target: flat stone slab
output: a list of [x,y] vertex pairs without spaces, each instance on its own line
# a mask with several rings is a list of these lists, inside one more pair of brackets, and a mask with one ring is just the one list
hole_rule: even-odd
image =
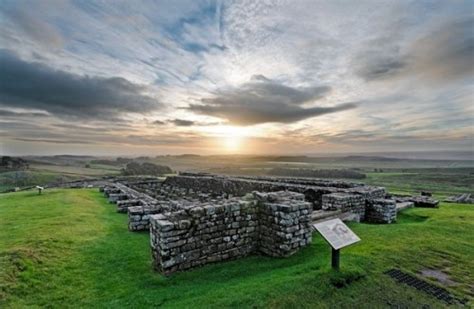
[[400,203],[396,203],[396,208],[397,212],[399,212],[403,210],[408,208],[412,208],[414,207],[414,203],[412,202],[398,202]]

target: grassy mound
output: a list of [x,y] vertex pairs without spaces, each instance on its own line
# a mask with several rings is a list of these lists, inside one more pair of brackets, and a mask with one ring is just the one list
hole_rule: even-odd
[[472,305],[474,274],[474,205],[442,204],[439,209],[410,209],[401,214],[397,223],[392,225],[350,224],[363,241],[341,252],[341,273],[333,273],[330,268],[330,249],[319,235],[314,235],[313,244],[287,259],[277,259],[261,256],[252,256],[239,260],[206,266],[195,270],[166,277],[152,271],[148,233],[128,233],[126,225],[127,217],[116,212],[96,190],[47,190],[42,196],[32,192],[9,193],[0,196],[0,307],[46,306],[63,308],[68,307],[207,307],[358,307],[362,308],[395,306],[406,307],[444,307],[444,304],[412,288],[396,283],[382,272],[391,268],[399,268],[416,274],[427,268],[439,270],[449,275],[455,284],[446,288],[459,297],[467,297]]

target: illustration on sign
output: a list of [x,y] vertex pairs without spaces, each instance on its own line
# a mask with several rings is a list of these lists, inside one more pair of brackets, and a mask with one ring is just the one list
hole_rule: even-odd
[[334,249],[338,250],[339,249],[350,245],[360,241],[360,238],[351,230],[339,219],[335,219],[313,224],[314,227]]

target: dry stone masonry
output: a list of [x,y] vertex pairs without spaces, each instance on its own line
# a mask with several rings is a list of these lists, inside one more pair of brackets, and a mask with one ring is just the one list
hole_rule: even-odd
[[161,272],[167,274],[214,262],[232,259],[259,252],[272,256],[281,257],[288,256],[294,253],[301,247],[305,246],[311,242],[311,227],[310,223],[311,204],[304,201],[304,194],[281,192],[265,194],[255,192],[241,199],[232,198],[217,204],[204,204],[173,213],[160,214],[151,216],[151,245],[155,268]]
[[214,262],[223,261],[257,253],[277,257],[285,257],[293,254],[311,242],[312,223],[333,218],[380,223],[391,223],[396,221],[397,211],[413,206],[437,205],[437,201],[428,196],[404,197],[390,197],[383,187],[367,186],[363,184],[340,181],[294,178],[256,177],[230,177],[206,174],[184,173],[177,176],[167,177],[164,181],[153,178],[142,179],[138,178],[111,180],[102,185],[101,189],[110,202],[116,204],[118,212],[128,213],[128,227],[130,231],[149,230],[154,268],[165,274],[169,274]]
[[362,195],[342,193],[334,193],[330,194],[326,194],[322,196],[322,210],[340,210],[341,212],[345,212],[349,211],[357,215],[358,217],[357,221],[364,220],[365,216],[366,199]]
[[367,221],[377,223],[391,223],[396,221],[397,213],[396,203],[394,200],[386,199],[376,199],[370,200],[367,203],[365,216]]

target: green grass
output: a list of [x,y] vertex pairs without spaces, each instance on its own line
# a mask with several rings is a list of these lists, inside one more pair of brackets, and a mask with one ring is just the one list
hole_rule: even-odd
[[34,164],[29,168],[37,171],[59,173],[57,174],[76,176],[88,176],[93,177],[107,175],[114,175],[119,174],[120,168],[118,167],[104,165],[94,164],[89,164],[90,167],[86,168],[85,166],[78,166],[56,165],[44,165]]
[[30,191],[0,195],[0,308],[43,307],[65,308],[88,307],[110,308],[129,307],[139,308],[148,307],[266,307],[294,308],[335,307],[377,308],[393,306],[416,308],[426,305],[436,308],[446,305],[414,289],[396,283],[382,272],[395,266],[409,272],[416,273],[425,268],[435,268],[447,272],[458,284],[447,289],[461,297],[468,297],[472,306],[474,274],[474,205],[442,204],[439,209],[410,209],[401,214],[397,223],[392,225],[350,224],[363,241],[343,250],[341,256],[341,274],[335,273],[329,268],[330,253],[328,245],[315,233],[313,244],[287,259],[278,259],[261,256],[252,256],[238,260],[210,265],[191,271],[164,277],[152,270],[148,234],[127,232],[126,216],[116,213],[100,194],[93,190],[59,190],[46,190],[42,196]]
[[427,170],[419,169],[413,169],[406,172],[394,172],[372,173],[367,173],[367,178],[362,180],[364,183],[382,186],[384,186],[391,192],[419,193],[424,190],[430,191],[440,196],[444,196],[462,193],[470,193],[474,192],[474,174],[462,170],[454,169]]
[[18,187],[27,187],[37,185],[43,186],[50,183],[71,181],[81,179],[99,177],[109,175],[120,175],[120,168],[103,165],[97,165],[93,164],[88,168],[81,166],[49,165],[32,164],[28,170],[18,172],[12,171],[0,173],[0,193]]
[[10,190],[16,187],[27,187],[37,185],[44,185],[48,183],[58,182],[59,180],[65,181],[69,181],[79,179],[83,177],[79,176],[69,175],[64,175],[54,172],[42,171],[26,170],[28,171],[12,172],[4,172],[0,173],[0,192]]

